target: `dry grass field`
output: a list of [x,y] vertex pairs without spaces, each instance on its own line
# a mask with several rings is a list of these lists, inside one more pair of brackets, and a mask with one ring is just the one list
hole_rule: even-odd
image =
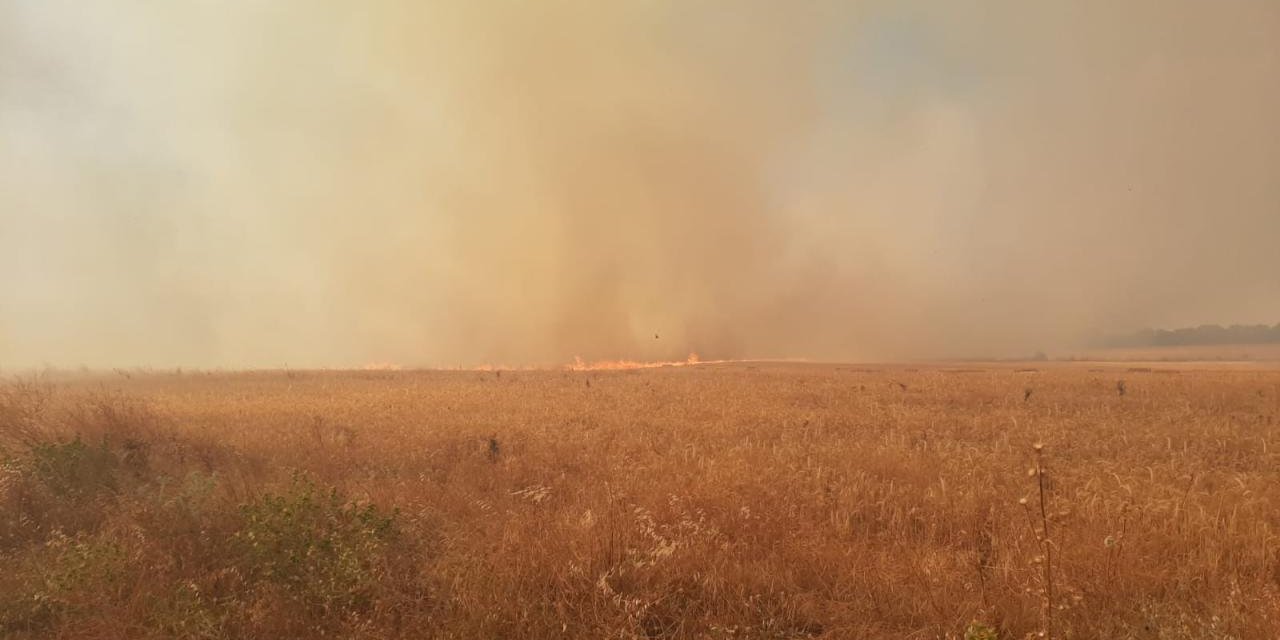
[[779,364],[714,364],[634,371],[134,373],[15,381],[0,389],[0,631],[5,638],[1025,638],[1280,638],[1280,371],[1261,368],[1153,368],[1064,364],[880,367]]

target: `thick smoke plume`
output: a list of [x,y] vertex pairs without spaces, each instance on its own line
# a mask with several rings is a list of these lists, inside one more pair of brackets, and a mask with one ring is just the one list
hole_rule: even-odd
[[414,365],[565,363],[573,358],[798,357],[833,360],[1002,355],[1066,348],[1096,333],[1188,323],[1280,322],[1280,5],[1265,0],[1029,3],[368,2],[191,2],[0,0],[0,366],[342,366],[382,360]]

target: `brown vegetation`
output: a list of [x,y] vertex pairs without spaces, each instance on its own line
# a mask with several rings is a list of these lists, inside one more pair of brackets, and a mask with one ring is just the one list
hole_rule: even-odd
[[1280,372],[1264,370],[1183,370],[1172,375],[1054,365],[1031,373],[1008,368],[919,370],[752,364],[625,371],[156,373],[9,384],[0,394],[0,636],[17,638],[429,637],[452,638],[1019,638],[1044,631],[1058,638],[1280,638],[1280,442]]

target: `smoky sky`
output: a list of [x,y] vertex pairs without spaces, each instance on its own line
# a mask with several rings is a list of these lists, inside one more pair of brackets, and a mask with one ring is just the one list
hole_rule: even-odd
[[0,0],[0,366],[356,366],[374,361],[429,366],[559,363],[573,359],[757,358],[848,360],[1008,355],[1068,349],[1095,333],[1156,326],[1280,321],[1280,6],[1267,0],[1099,2],[557,2]]

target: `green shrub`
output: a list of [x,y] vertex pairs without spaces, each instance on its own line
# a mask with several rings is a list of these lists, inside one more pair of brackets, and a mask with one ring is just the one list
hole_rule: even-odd
[[964,633],[964,640],[998,640],[998,633],[996,629],[988,626],[980,622],[974,621],[969,624]]
[[307,480],[295,478],[290,490],[284,494],[264,496],[242,507],[243,526],[234,536],[245,574],[252,580],[273,587],[313,612],[357,611],[368,607],[382,567],[386,547],[396,534],[395,513],[385,513],[373,505],[360,506],[346,501],[334,490],[323,491]]
[[116,455],[103,444],[98,446],[87,445],[77,437],[70,442],[37,443],[31,449],[32,474],[58,497],[80,498],[106,490],[115,491],[118,487],[116,473],[119,463]]
[[198,585],[192,581],[178,583],[169,593],[155,600],[147,617],[147,626],[162,633],[164,637],[199,639],[223,638],[228,635],[225,628],[226,614],[221,606],[203,593]]
[[92,611],[98,600],[109,599],[118,590],[128,569],[128,558],[121,546],[111,539],[93,536],[79,536],[72,538],[56,533],[36,552],[29,556],[27,568],[9,576],[7,597],[0,597],[0,632],[33,631],[51,625],[58,617]]

